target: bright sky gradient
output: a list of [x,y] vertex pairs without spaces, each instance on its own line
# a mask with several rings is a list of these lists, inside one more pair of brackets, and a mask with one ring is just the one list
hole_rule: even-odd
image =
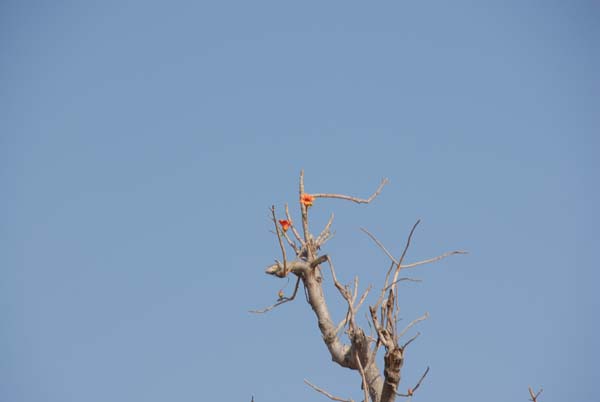
[[[392,181],[379,198],[368,206],[319,199],[312,211],[313,227],[319,230],[334,211],[336,236],[325,248],[344,283],[359,274],[362,288],[380,285],[389,261],[358,227],[367,227],[398,256],[414,221],[423,218],[407,260],[414,261],[463,247],[471,252],[410,272],[425,282],[400,286],[403,324],[428,311],[431,318],[417,327],[423,334],[408,350],[401,389],[413,385],[427,365],[432,369],[413,401],[527,401],[527,386],[545,387],[540,402],[596,400],[600,346],[597,248],[599,243],[600,5],[595,1],[542,1],[427,1],[361,2],[201,1],[3,2],[0,6],[0,315],[0,402],[250,401],[326,401],[302,383],[304,377],[344,398],[362,399],[358,374],[332,364],[303,297],[264,316],[249,315],[247,310],[272,304],[281,286],[288,295],[294,284],[264,275],[263,269],[280,255],[268,217],[268,207],[289,202],[297,219],[297,173],[305,168],[307,192],[338,192],[368,197],[383,176]],[[335,319],[342,319],[345,309],[326,274],[326,290]]]

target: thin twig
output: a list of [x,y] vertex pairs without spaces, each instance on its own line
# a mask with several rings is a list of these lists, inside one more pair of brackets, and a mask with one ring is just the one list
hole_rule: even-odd
[[287,276],[288,271],[287,270],[287,261],[285,249],[281,235],[281,232],[276,218],[274,205],[272,205],[271,210],[273,222],[275,226],[276,232],[281,250],[283,258],[283,264],[284,272]]
[[306,384],[312,388],[316,391],[324,395],[330,399],[335,401],[344,402],[355,402],[351,399],[343,399],[335,396],[321,388],[313,384],[306,379],[304,379],[305,384]]
[[420,332],[417,332],[416,335],[415,335],[406,342],[401,348],[403,350],[411,343],[418,338],[421,334]]
[[414,393],[421,385],[421,384],[428,373],[430,369],[429,366],[428,366],[424,373],[421,377],[417,384],[412,388],[409,388],[407,394],[403,394],[397,393],[396,394],[403,397],[412,397]]
[[402,265],[403,260],[410,245],[412,238],[413,235],[416,228],[420,222],[420,218],[413,226],[410,232],[404,249],[400,258],[396,264],[397,267],[394,274],[393,281],[391,282],[396,282],[397,280],[398,275]]
[[415,267],[418,266],[438,261],[452,255],[461,254],[468,254],[468,252],[464,250],[457,250],[453,251],[447,252],[439,256],[425,260],[420,261],[404,265],[400,265],[402,269]]
[[[346,318],[338,326],[336,333],[341,329],[340,325],[343,327],[347,322],[354,330],[356,325],[355,320],[355,312],[353,303],[353,299],[352,295],[349,290],[338,282],[333,263],[330,257],[327,256],[327,261],[329,265],[334,283],[335,286],[346,301],[348,306],[348,312]],[[355,280],[355,294],[357,293],[358,281],[358,277]]]
[[351,296],[350,296],[348,291],[338,282],[333,263],[331,260],[331,258],[327,256],[327,261],[330,267],[331,272],[332,274],[332,278],[336,287],[347,301],[350,303],[351,301]]
[[[372,287],[370,284],[368,287],[362,295],[358,302],[352,309],[348,308],[347,313],[344,319],[336,326],[336,330],[335,333],[338,334],[341,329],[348,323],[350,316],[351,312],[352,313],[356,314],[364,302]],[[371,323],[367,321],[370,327]],[[354,299],[353,302],[354,304]]]
[[295,299],[299,286],[300,281],[300,277],[298,277],[295,286],[294,291],[291,297],[285,297],[276,303],[268,307],[261,310],[251,310],[248,312],[252,313],[259,314],[265,313],[280,305],[291,301]]
[[370,237],[384,252],[390,259],[394,264],[398,265],[398,263],[388,250],[385,247],[375,236],[366,229],[364,228],[360,228],[361,232],[362,231]]
[[332,213],[328,222],[322,231],[317,238],[316,242],[317,246],[319,246],[323,244],[330,236],[331,235],[330,230],[334,217],[334,214]]
[[352,293],[352,297],[351,302],[353,306],[354,304],[358,295],[358,290],[359,280],[358,276],[355,276],[354,283],[354,288]]
[[414,320],[409,324],[407,326],[398,336],[398,339],[400,339],[411,327],[420,322],[425,320],[429,317],[429,313],[426,312],[424,315]]
[[336,326],[335,334],[337,335],[342,328],[347,324],[350,316],[351,311],[352,310],[348,309],[344,319]]
[[385,293],[388,288],[388,284],[390,275],[395,265],[396,265],[395,262],[392,262],[386,274],[384,282],[384,285],[381,290],[380,295],[377,301],[373,306],[373,307],[378,308],[381,304],[382,303],[385,296]]
[[283,231],[282,235],[286,240],[290,246],[294,251],[297,257],[300,253],[300,250],[294,242],[290,238],[287,233],[288,232]]
[[[302,199],[304,192],[304,172],[302,169],[300,173],[299,186],[299,197],[301,210],[304,239],[305,245],[308,246],[310,233],[308,226],[308,207],[302,203]],[[312,258],[310,247],[307,247],[308,257],[310,259]]]
[[384,178],[375,192],[367,199],[363,199],[346,195],[338,194],[322,193],[310,194],[316,198],[334,198],[352,201],[356,203],[364,203],[368,204],[369,203],[380,194],[384,186],[388,183],[388,179]]
[[403,281],[418,282],[422,282],[422,280],[421,279],[405,277],[403,278],[401,278],[384,288],[384,291],[386,291],[398,283]]
[[373,286],[369,285],[359,300],[358,304],[355,306],[354,311],[357,312],[360,308],[365,300],[372,287]]
[[543,388],[539,388],[541,389],[536,393],[534,393],[533,389],[530,387],[528,387],[531,399],[529,399],[533,402],[537,402],[537,399],[539,395],[543,392]]
[[[402,263],[405,257],[411,242],[414,232],[416,228],[420,222],[419,218],[413,226],[410,232],[404,249],[401,256],[398,260],[396,270],[395,268],[394,276],[392,282],[394,284],[397,280],[398,276],[401,269]],[[396,297],[396,312],[399,312],[398,300]],[[393,290],[397,290],[397,284],[393,286]]]
[[355,349],[355,356],[358,366],[362,381],[362,385],[364,393],[364,402],[369,402],[369,387],[366,378],[364,370],[358,354],[358,350]]
[[288,204],[286,202],[285,207],[286,219],[291,223],[290,226],[295,237],[302,246],[304,242],[300,235],[293,224],[293,221],[289,212]]

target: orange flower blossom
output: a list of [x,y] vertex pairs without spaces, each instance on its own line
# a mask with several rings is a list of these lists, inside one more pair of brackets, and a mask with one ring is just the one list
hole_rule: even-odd
[[279,224],[280,224],[284,232],[286,232],[292,224],[293,223],[289,220],[279,220]]
[[308,194],[304,193],[301,197],[301,202],[304,206],[309,207],[311,207],[315,198],[313,195]]

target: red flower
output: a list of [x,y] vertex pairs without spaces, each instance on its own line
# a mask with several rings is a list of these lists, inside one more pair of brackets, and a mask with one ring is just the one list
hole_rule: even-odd
[[284,298],[285,295],[284,294],[283,290],[279,290],[278,295],[278,297],[280,300]]
[[415,393],[414,392],[411,388],[408,388],[408,390],[407,394],[410,396],[411,396]]
[[293,223],[289,220],[279,220],[279,223],[284,232],[285,232],[289,229],[292,224]]
[[313,195],[308,194],[304,193],[305,194],[302,194],[300,202],[305,206],[307,207],[307,208],[312,206],[315,198]]

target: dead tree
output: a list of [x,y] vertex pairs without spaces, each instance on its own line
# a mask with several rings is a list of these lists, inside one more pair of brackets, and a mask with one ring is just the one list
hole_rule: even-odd
[[[388,181],[384,179],[372,195],[365,199],[339,194],[305,192],[303,171],[299,183],[299,200],[301,215],[301,228],[296,227],[291,218],[287,204],[285,206],[285,216],[279,220],[273,205],[271,215],[283,259],[266,268],[266,273],[281,278],[296,277],[293,294],[289,297],[280,292],[276,303],[262,310],[251,311],[255,313],[264,313],[295,299],[301,282],[305,290],[308,301],[317,318],[319,330],[333,361],[343,367],[359,372],[365,402],[392,402],[397,396],[412,397],[422,383],[429,370],[425,370],[419,381],[405,392],[399,392],[405,350],[420,334],[403,341],[408,330],[428,317],[427,313],[411,322],[403,329],[399,330],[398,284],[415,279],[399,276],[402,270],[434,262],[455,254],[466,254],[461,250],[451,251],[426,260],[405,264],[404,259],[419,221],[413,225],[399,259],[395,258],[377,238],[366,229],[362,229],[390,259],[390,264],[374,304],[369,306],[370,324],[374,330],[374,336],[367,335],[357,322],[357,314],[371,290],[371,285],[359,296],[359,280],[356,276],[352,285],[342,285],[337,279],[332,257],[320,253],[322,247],[332,236],[331,227],[333,220],[333,214],[321,232],[315,237],[309,229],[309,210],[318,199],[340,199],[366,205],[378,196]],[[321,266],[327,264],[334,284],[347,305],[347,312],[340,322],[334,322],[329,311],[322,284],[323,275]],[[309,386],[331,399],[338,401],[352,401],[337,397],[305,380]],[[377,351],[384,347],[383,370],[377,360]],[[347,335],[350,343],[343,343],[339,336],[343,329]],[[295,256],[288,260],[285,243],[291,248]]]

